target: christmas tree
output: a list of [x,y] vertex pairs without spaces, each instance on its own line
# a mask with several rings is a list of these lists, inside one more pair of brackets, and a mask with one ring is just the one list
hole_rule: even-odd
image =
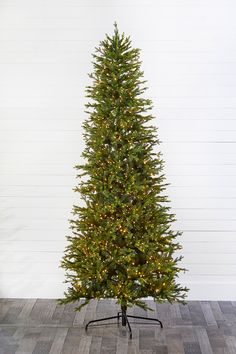
[[165,177],[162,172],[164,163],[161,152],[155,153],[153,147],[160,144],[157,134],[157,127],[148,124],[154,117],[149,112],[152,108],[152,100],[141,97],[146,89],[141,69],[140,50],[132,48],[130,37],[120,34],[115,23],[113,36],[106,36],[93,55],[94,72],[89,75],[93,82],[86,90],[86,95],[90,100],[86,105],[87,119],[83,122],[85,148],[82,154],[84,164],[76,166],[78,183],[74,190],[80,194],[83,205],[73,205],[74,220],[69,220],[73,236],[67,236],[68,242],[61,265],[66,271],[66,280],[70,285],[63,299],[58,300],[62,304],[84,299],[86,300],[75,309],[79,310],[92,299],[114,298],[123,309],[135,305],[146,309],[147,305],[142,299],[151,296],[157,302],[167,301],[171,302],[175,301],[184,302],[187,290],[176,282],[179,272],[185,271],[177,265],[183,257],[174,255],[181,247],[176,238],[183,232],[171,230],[171,223],[176,220],[174,214],[170,213],[170,207],[166,204],[170,200],[162,193],[166,188]]

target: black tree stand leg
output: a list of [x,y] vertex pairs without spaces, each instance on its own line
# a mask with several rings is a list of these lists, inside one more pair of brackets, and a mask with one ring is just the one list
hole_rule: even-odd
[[122,322],[122,326],[126,326],[127,324],[130,334],[130,339],[132,339],[132,331],[128,318],[142,319],[150,321],[157,321],[161,328],[163,328],[163,324],[162,323],[159,319],[153,318],[148,318],[140,316],[127,315],[127,307],[125,306],[121,306],[121,312],[120,310],[117,314],[117,316],[108,317],[95,320],[92,320],[87,323],[85,329],[87,331],[89,325],[92,323],[109,320],[112,319],[117,319],[118,325],[120,317]]

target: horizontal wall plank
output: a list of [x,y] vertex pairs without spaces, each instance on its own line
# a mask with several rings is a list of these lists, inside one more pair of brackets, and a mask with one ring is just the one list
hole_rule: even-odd
[[[231,283],[236,283],[236,275],[229,274],[228,276],[217,274],[218,275],[210,274],[199,274],[197,275],[193,274],[189,274],[182,272],[180,276],[179,277],[179,282],[184,283],[188,283],[203,284],[208,282],[211,283],[220,283],[224,284]],[[46,277],[46,281],[51,280],[52,280],[59,283],[63,282],[64,278],[64,271],[60,267],[57,273],[47,273],[49,274],[39,273],[38,276],[38,280],[42,282],[45,280],[44,278]],[[7,279],[8,276],[10,281],[17,277],[18,281],[22,280],[22,279],[26,278],[24,272],[22,273],[14,274],[14,272],[12,273],[7,273],[1,274],[1,278],[4,284]],[[33,271],[30,270],[26,273],[28,273],[28,278],[34,279],[35,275]]]
[[[80,129],[76,130],[54,130],[52,135],[52,132],[47,130],[25,130],[27,131],[13,130],[12,128],[10,136],[6,135],[7,131],[2,130],[0,133],[1,142],[7,141],[8,142],[14,142],[18,143],[22,142],[29,143],[27,142],[35,143],[39,141],[42,142],[59,142],[63,143],[72,142],[78,142],[78,139],[81,139],[82,132]],[[235,135],[235,131],[230,129],[230,128],[223,130],[197,130],[187,131],[189,130],[179,132],[171,130],[167,131],[163,129],[161,130],[161,134],[163,141],[188,142],[188,141],[195,142],[206,142],[206,141],[214,143],[219,141],[224,142],[236,143]]]
[[[20,198],[14,197],[0,197],[0,205],[9,209],[12,206],[21,208],[24,207],[42,207],[53,208],[59,206],[58,201],[60,201],[60,204],[67,208],[71,209],[73,204],[82,205],[78,193],[70,197],[60,196],[51,196],[50,198],[44,195],[40,196],[36,198],[32,196],[24,196]],[[235,199],[233,198],[183,198],[181,197],[177,200],[171,200],[169,196],[168,198],[170,202],[162,204],[171,207],[173,211],[177,208],[184,208],[188,209],[195,208],[202,208],[203,206],[212,209],[235,209]]]
[[[189,151],[189,153],[203,152],[216,153],[235,154],[235,143],[231,142],[226,143],[218,142],[210,143],[204,142],[199,143],[195,142],[178,142],[178,143],[162,141],[162,143],[153,149],[154,152],[161,151],[165,154],[165,151],[170,152],[185,152]],[[84,145],[84,141],[80,138],[77,143],[73,142],[69,143],[68,141],[66,147],[56,143],[52,144],[49,142],[38,142],[34,146],[34,150],[35,154],[44,153],[48,150],[50,154],[60,154],[62,153],[73,154],[77,153],[78,157],[79,157],[81,153],[81,149]],[[29,147],[33,144],[29,142],[21,142],[19,146],[19,144],[14,144],[0,141],[0,154],[2,155],[6,153],[10,155],[27,154],[31,151]]]
[[[69,222],[63,220],[65,219],[56,218],[52,218],[47,220],[42,219],[40,224],[40,219],[37,223],[31,222],[28,225],[26,220],[19,223],[17,227],[12,228],[8,227],[0,229],[1,233],[1,241],[27,241],[29,242],[46,240],[44,241],[51,241],[64,240],[66,235],[72,235],[72,231],[69,227]],[[193,244],[196,243],[204,244],[207,249],[210,249],[210,245],[212,242],[223,243],[235,243],[235,230],[225,230],[221,231],[217,230],[205,230],[201,231],[197,230],[183,230],[182,228],[178,228],[178,230],[182,230],[182,235],[176,239],[176,240],[182,244],[191,243]],[[74,219],[73,215],[69,216],[69,211],[68,214],[68,219]],[[42,225],[46,226],[43,230],[41,226]],[[2,217],[3,222],[6,220]]]
[[[8,214],[2,215],[1,220],[1,225],[0,230],[3,235],[14,232],[17,233],[17,230],[22,231],[30,230],[33,232],[38,230],[44,232],[50,232],[53,230],[61,230],[66,231],[66,226],[68,223],[67,219],[74,219],[74,215],[69,215],[69,210],[67,217],[61,218],[43,220],[45,219],[29,219],[31,220],[23,219],[15,219],[13,214]],[[191,219],[193,220],[178,220],[172,224],[172,230],[181,230],[184,232],[204,232],[205,234],[209,232],[213,233],[226,232],[236,232],[236,219],[232,220],[198,220]],[[11,224],[14,219],[14,228]]]
[[[69,106],[63,109],[56,106],[45,106],[39,105],[35,107],[33,106],[19,106],[15,107],[13,106],[5,108],[0,106],[0,121],[4,123],[6,119],[19,119],[35,121],[40,120],[41,124],[46,124],[47,120],[53,120],[59,124],[62,119],[66,121],[72,119],[78,120],[80,124],[87,116],[84,111],[85,97],[84,93],[82,91],[80,96],[84,97],[83,105],[82,106],[78,104],[76,108]],[[185,107],[178,108],[169,106],[163,109],[155,105],[153,108],[153,114],[159,120],[165,121],[170,119],[173,120],[186,120],[190,121],[201,120],[205,121],[208,120],[223,120],[223,122],[229,120],[234,120],[236,109],[234,106],[215,109],[214,106],[206,109],[200,106],[196,107],[193,109]],[[187,89],[186,85],[182,84],[180,85],[172,83],[164,87],[176,87],[176,91],[179,87]],[[83,90],[84,92],[85,85],[90,83],[87,81],[83,83]],[[228,85],[231,89],[236,87],[236,83],[233,85]],[[225,85],[219,87],[223,90]],[[192,85],[194,85],[193,81]]]
[[[8,262],[10,258],[12,263],[32,262],[33,263],[38,262],[43,264],[46,263],[56,263],[58,264],[63,256],[63,250],[57,251],[55,250],[46,252],[35,249],[33,251],[21,250],[21,252],[14,250],[5,251],[0,254],[0,263]],[[213,265],[217,264],[228,265],[229,268],[231,264],[236,264],[236,258],[234,253],[209,253],[193,252],[194,248],[189,252],[184,252],[184,258],[180,264],[198,264],[201,260],[200,264]],[[60,239],[64,239],[64,233]]]
[[[166,159],[164,166],[164,172],[166,176],[172,175],[207,176],[215,175],[216,176],[231,176],[236,174],[236,164],[203,164],[172,164]],[[21,166],[20,170],[17,165],[11,164],[4,164],[1,170],[1,174],[18,174],[20,175],[24,174],[29,175],[33,174],[42,175],[46,174],[63,175],[68,175],[75,174],[75,170],[73,169],[75,165],[74,163],[70,166],[56,164],[52,165],[50,164],[43,169],[41,165],[35,164],[30,165],[28,164]],[[19,145],[15,144],[14,148],[17,149],[17,145],[21,149],[23,146],[27,151],[27,145],[31,147],[35,145],[28,142],[28,144],[24,143]],[[58,153],[61,148],[59,143],[51,146],[52,150]],[[76,163],[77,164],[83,163],[83,159],[78,156]],[[37,150],[39,150],[41,143],[36,145]],[[46,147],[45,144],[42,144],[44,150],[46,151]],[[80,155],[79,150],[77,155]],[[1,148],[2,143],[0,143]]]
[[[19,118],[19,111],[18,113],[18,119],[10,116],[6,119],[0,118],[1,127],[2,127],[0,134],[1,140],[6,137],[6,132],[11,131],[11,137],[17,138],[18,137],[27,138],[28,134],[46,133],[51,134],[54,132],[61,132],[63,133],[67,131],[78,136],[77,131],[81,136],[82,132],[82,122],[81,117],[71,118],[70,119],[65,116],[59,119],[54,112],[55,117],[54,119],[50,118],[38,120],[38,114],[34,115],[27,119],[23,116]],[[172,119],[174,118],[165,119],[158,117],[155,122],[155,125],[159,128],[161,132],[165,132],[167,135],[171,132],[178,131],[180,123],[183,130],[190,133],[192,130],[197,131],[216,131],[221,131],[222,133],[229,131],[236,130],[236,119],[227,119],[223,120],[217,119],[187,119]],[[81,87],[81,91],[83,91],[85,87]],[[79,88],[75,87],[76,91]],[[235,88],[235,94],[236,92],[236,86]],[[231,95],[232,93],[232,87],[231,90]]]
[[[11,276],[15,274],[15,276],[21,276],[24,274],[37,276],[38,274],[48,276],[49,274],[50,278],[52,275],[60,279],[64,271],[60,266],[60,260],[57,262],[43,263],[41,262],[33,263],[29,261],[22,263],[16,263],[8,262],[0,263],[0,277],[5,276],[8,274]],[[188,269],[186,273],[191,280],[196,276],[198,277],[203,276],[221,276],[227,274],[235,278],[236,274],[236,264],[232,265],[228,271],[228,264],[211,264],[213,265],[205,264],[200,265],[198,264],[190,264],[182,262],[178,264],[182,268]],[[182,275],[183,281],[186,275]]]
[[[49,252],[53,251],[62,252],[66,245],[66,241],[64,236],[64,232],[58,229],[58,240],[50,241],[30,241],[32,242],[24,241],[18,241],[12,240],[4,241],[0,241],[1,252],[18,251],[30,251],[35,252],[33,251]],[[208,242],[208,248],[205,243],[195,242],[185,242],[183,245],[183,251],[187,253],[194,249],[195,252],[202,253],[219,253],[217,254],[225,253],[236,254],[236,243],[227,243],[217,242],[211,243],[213,242]]]
[[[165,191],[161,192],[165,195],[167,190],[173,200],[179,199],[183,196],[186,198],[194,198],[213,199],[222,198],[227,199],[227,198],[231,199],[236,198],[236,187],[230,187],[224,186],[224,188],[220,189],[216,192],[215,187],[195,186],[187,187],[189,186],[167,186]],[[2,197],[19,197],[23,196],[34,197],[43,197],[41,196],[50,197],[66,197],[72,194],[72,186],[43,186],[38,185],[34,186],[21,186],[20,189],[19,186],[6,186],[3,188],[1,190]],[[77,184],[75,180],[73,184]],[[236,164],[235,169],[236,171]]]
[[[68,208],[64,207],[64,205],[60,206],[55,206],[55,208],[43,207],[39,207],[35,204],[34,207],[24,207],[20,208],[13,206],[7,208],[3,206],[0,206],[0,213],[2,221],[6,220],[10,220],[14,217],[14,220],[19,222],[20,220],[25,221],[26,219],[29,223],[29,219],[33,221],[39,220],[43,223],[47,223],[49,219],[50,220],[67,220],[68,215],[72,213],[72,206]],[[174,208],[176,209],[171,211],[175,213],[177,220],[183,222],[188,220],[191,221],[203,221],[205,220],[210,221],[214,220],[223,221],[232,221],[236,219],[236,208],[214,209],[210,209],[203,207],[201,208]],[[203,233],[199,232],[199,236]]]

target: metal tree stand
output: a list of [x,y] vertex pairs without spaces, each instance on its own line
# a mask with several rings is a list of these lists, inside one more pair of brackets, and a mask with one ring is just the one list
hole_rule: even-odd
[[95,320],[92,320],[87,323],[85,329],[87,331],[89,325],[92,323],[108,320],[113,319],[117,319],[117,320],[119,324],[120,317],[121,319],[122,326],[126,326],[127,324],[130,334],[130,339],[132,339],[132,331],[128,318],[142,319],[150,321],[157,321],[161,328],[163,328],[163,325],[161,321],[157,319],[153,318],[148,318],[139,316],[127,315],[127,306],[121,306],[121,311],[116,314],[118,315],[115,316],[103,318]]

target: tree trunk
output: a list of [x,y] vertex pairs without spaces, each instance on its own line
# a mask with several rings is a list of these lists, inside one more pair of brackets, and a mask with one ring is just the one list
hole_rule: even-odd
[[126,319],[126,315],[127,307],[126,305],[121,305],[122,319],[122,326],[126,326],[126,321],[127,323]]

